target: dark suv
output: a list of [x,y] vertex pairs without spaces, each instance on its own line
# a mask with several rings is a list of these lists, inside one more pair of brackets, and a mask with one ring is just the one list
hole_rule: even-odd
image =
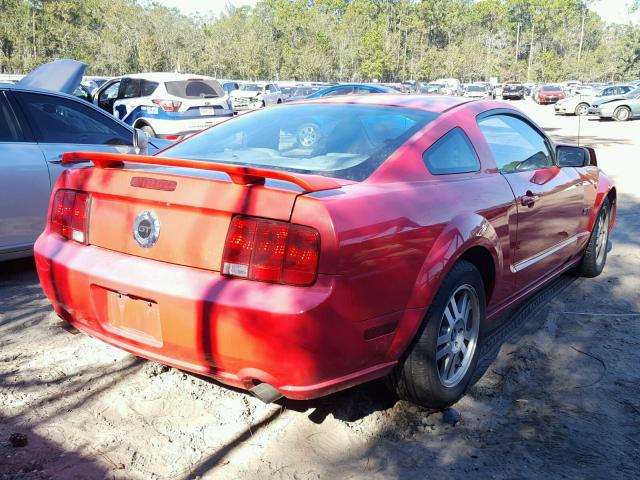
[[517,99],[519,100],[524,99],[525,93],[525,88],[523,84],[517,83],[508,83],[504,85],[502,93],[502,99]]

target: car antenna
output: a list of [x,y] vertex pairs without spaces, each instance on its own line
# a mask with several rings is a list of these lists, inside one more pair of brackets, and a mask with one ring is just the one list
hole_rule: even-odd
[[578,129],[577,142],[577,146],[580,147],[581,129],[581,119],[583,115],[578,115]]

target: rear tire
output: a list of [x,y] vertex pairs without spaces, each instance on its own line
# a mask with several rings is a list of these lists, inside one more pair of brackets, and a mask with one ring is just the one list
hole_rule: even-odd
[[610,222],[611,218],[611,205],[608,198],[603,201],[597,217],[588,243],[580,265],[577,269],[577,274],[582,277],[593,278],[599,275],[603,270],[606,262]]
[[485,314],[485,291],[480,272],[470,263],[461,259],[453,267],[444,280],[432,302],[414,341],[405,356],[388,378],[388,383],[400,398],[430,409],[443,409],[453,404],[464,395],[474,374],[483,342]]
[[617,121],[626,121],[630,119],[631,113],[630,109],[628,107],[622,106],[623,107],[619,107],[614,111],[613,118]]

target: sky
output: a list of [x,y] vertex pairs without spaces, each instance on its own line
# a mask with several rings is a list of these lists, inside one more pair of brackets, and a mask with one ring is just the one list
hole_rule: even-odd
[[[205,14],[211,12],[215,14],[219,14],[223,12],[227,3],[237,7],[245,5],[254,5],[258,0],[157,0],[159,3],[169,7],[176,8],[186,14]],[[596,0],[592,7],[604,20],[610,23],[627,23],[632,20],[635,23],[640,23],[640,11],[635,12],[632,16],[628,14],[628,7],[633,0]]]

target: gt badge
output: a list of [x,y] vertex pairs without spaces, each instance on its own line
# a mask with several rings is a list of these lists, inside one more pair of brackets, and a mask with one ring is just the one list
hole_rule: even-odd
[[158,217],[156,213],[151,211],[144,211],[137,216],[135,221],[133,233],[134,238],[139,245],[143,248],[148,248],[154,245],[158,239],[160,231],[160,225]]

